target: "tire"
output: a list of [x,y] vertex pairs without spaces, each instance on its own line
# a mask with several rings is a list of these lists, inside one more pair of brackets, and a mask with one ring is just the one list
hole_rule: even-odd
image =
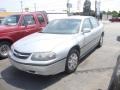
[[10,49],[11,43],[6,41],[2,41],[1,43],[0,41],[0,58],[3,59],[7,58],[8,56],[8,52]]
[[97,48],[98,46],[98,48],[102,47],[103,43],[103,35],[101,35]]
[[79,51],[77,49],[74,49],[70,50],[70,51],[67,57],[65,69],[65,72],[68,74],[72,73],[77,69],[80,56],[79,55]]
[[109,89],[110,90],[120,90],[120,86],[119,86],[118,82],[113,81]]

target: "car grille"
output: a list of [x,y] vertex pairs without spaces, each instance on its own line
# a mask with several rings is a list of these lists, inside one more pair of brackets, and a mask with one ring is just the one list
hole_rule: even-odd
[[13,55],[18,58],[23,59],[27,59],[30,55],[32,53],[26,53],[20,52],[16,50],[13,50]]

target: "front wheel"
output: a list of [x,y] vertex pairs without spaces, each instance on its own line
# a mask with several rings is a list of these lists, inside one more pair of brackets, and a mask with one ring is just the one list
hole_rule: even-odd
[[5,41],[1,42],[0,43],[0,58],[3,59],[8,57],[8,53],[10,49],[10,45],[12,45],[8,42]]
[[69,74],[70,73],[74,72],[76,69],[78,65],[79,58],[79,54],[78,50],[74,49],[72,49],[69,53],[67,57],[66,65],[65,70],[65,72]]

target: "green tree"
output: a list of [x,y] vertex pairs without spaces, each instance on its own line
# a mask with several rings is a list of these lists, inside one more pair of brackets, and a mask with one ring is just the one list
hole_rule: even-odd
[[118,17],[120,17],[120,12],[119,10]]
[[114,17],[118,17],[118,12],[116,11],[112,11],[112,16]]

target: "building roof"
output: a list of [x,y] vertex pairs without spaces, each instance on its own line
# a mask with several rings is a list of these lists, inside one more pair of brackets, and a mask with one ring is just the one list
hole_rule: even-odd
[[16,12],[0,12],[0,17],[4,17],[14,14],[18,13]]

